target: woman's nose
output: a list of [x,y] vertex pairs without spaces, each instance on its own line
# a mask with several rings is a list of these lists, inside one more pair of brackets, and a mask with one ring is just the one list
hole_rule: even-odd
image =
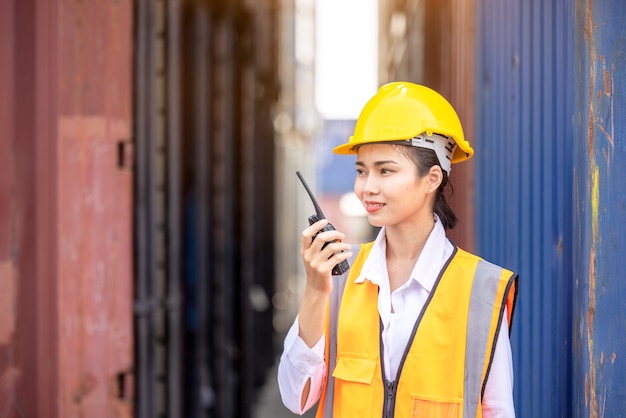
[[371,175],[367,175],[363,180],[363,192],[366,194],[376,194],[378,191],[378,187],[376,179]]

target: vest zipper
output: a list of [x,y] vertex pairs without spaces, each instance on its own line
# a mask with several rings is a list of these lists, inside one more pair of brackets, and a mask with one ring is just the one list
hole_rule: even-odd
[[391,418],[394,416],[395,402],[396,397],[397,381],[388,381],[384,380],[384,388],[385,392],[383,410],[383,418]]

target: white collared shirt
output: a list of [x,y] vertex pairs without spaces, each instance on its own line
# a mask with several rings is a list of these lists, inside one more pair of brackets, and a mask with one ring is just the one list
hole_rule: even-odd
[[[445,236],[445,230],[436,216],[435,225],[412,271],[410,279],[391,294],[387,270],[385,228],[381,229],[356,282],[370,281],[379,286],[378,308],[383,327],[382,337],[384,353],[385,379],[395,380],[400,362],[411,334],[414,325],[430,293],[439,273],[455,248]],[[279,364],[278,381],[283,402],[288,409],[295,413],[301,414],[312,407],[320,397],[326,369],[324,361],[324,335],[312,349],[306,345],[299,336],[298,318],[296,318],[285,340],[283,353]],[[515,416],[512,394],[513,380],[512,360],[507,321],[502,321],[492,364],[483,399],[483,418],[509,418]],[[300,409],[302,390],[310,377],[311,381],[309,397],[304,408]]]
[[384,362],[385,378],[390,381],[395,380],[398,368],[415,323],[422,309],[443,266],[454,250],[452,245],[445,235],[445,231],[440,222],[436,220],[435,225],[426,242],[407,282],[390,294],[389,282],[386,259],[386,236],[384,227],[380,231],[355,283],[359,283],[368,280],[379,287],[378,308],[383,327],[382,335],[384,351]]

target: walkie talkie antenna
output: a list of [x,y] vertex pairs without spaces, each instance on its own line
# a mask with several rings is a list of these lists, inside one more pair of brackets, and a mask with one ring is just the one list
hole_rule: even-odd
[[[312,225],[322,219],[326,219],[321,209],[314,196],[300,172],[296,170],[296,173],[308,194],[314,206],[316,213],[315,215],[311,215],[308,219],[309,225]],[[335,265],[331,271],[332,275],[340,275],[349,270],[349,264],[347,260],[343,260]],[[321,232],[331,231],[335,231],[334,227],[331,223],[327,223],[323,228],[316,232],[312,239],[313,242],[316,236]],[[322,251],[327,246],[330,242],[325,242],[322,246]],[[342,242],[337,239],[333,242]]]
[[326,218],[323,213],[312,192],[308,186],[302,175],[299,170],[295,172],[302,183],[310,198],[314,206],[318,219],[324,219]]

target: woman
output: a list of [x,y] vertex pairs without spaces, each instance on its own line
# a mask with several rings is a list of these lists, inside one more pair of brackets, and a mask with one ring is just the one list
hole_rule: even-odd
[[[306,273],[306,285],[298,317],[287,335],[279,367],[278,379],[283,402],[293,412],[301,414],[319,401],[317,417],[514,417],[512,393],[513,377],[509,332],[517,291],[517,275],[455,247],[446,237],[445,230],[454,227],[457,219],[443,196],[452,164],[470,158],[474,151],[464,137],[459,119],[451,105],[438,92],[406,81],[384,85],[362,110],[349,142],[334,148],[337,154],[357,153],[354,190],[367,211],[369,223],[381,228],[375,242],[354,246],[341,242],[345,235],[338,231],[327,231],[317,234],[328,221],[322,220],[303,230],[301,251]],[[348,259],[352,268],[341,276],[331,276],[333,265]]]

